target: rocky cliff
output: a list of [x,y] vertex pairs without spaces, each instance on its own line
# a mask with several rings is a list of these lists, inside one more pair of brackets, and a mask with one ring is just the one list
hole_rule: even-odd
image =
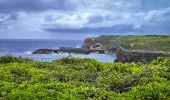
[[151,52],[144,50],[126,50],[122,48],[117,48],[116,54],[116,58],[115,62],[131,63],[132,62],[140,62],[147,63],[152,61],[152,60],[157,58],[158,57],[170,57],[170,52]]
[[89,38],[85,39],[82,48],[72,48],[62,47],[58,49],[53,50],[51,49],[39,49],[33,52],[33,54],[41,54],[60,53],[83,53],[87,54],[92,53],[116,53],[116,62],[121,62],[125,63],[134,62],[149,62],[158,57],[170,57],[170,36],[101,36],[99,37],[93,38]]
[[82,48],[86,49],[95,50],[104,50],[104,49],[103,45],[99,42],[97,42],[95,38],[88,38],[84,40],[84,44],[83,44]]
[[158,57],[170,57],[170,36],[155,35],[143,36],[111,36],[103,35],[105,36],[101,36],[94,38],[87,38],[84,42],[83,48],[91,48],[95,47],[96,44],[100,44],[101,45],[97,47],[106,51],[105,52],[107,51],[107,53],[116,53],[116,62],[121,62],[125,63],[134,62],[145,62],[145,63],[149,62]]

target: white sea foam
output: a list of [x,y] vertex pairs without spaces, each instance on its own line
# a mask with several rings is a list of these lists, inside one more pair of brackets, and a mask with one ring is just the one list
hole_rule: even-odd
[[27,54],[32,54],[32,52],[30,51],[26,52],[23,53]]
[[76,48],[80,48],[82,46],[78,45],[77,44]]

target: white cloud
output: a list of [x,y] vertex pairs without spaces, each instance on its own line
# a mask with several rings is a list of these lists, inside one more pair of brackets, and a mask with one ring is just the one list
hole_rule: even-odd
[[66,13],[62,12],[64,13],[59,12],[55,12],[55,14],[51,13],[51,14],[44,15],[43,25],[44,27],[48,27],[55,28],[55,27],[60,28],[80,28],[84,26],[84,25],[88,23],[88,19],[87,19],[89,15],[88,13],[81,13],[83,14],[77,13]]

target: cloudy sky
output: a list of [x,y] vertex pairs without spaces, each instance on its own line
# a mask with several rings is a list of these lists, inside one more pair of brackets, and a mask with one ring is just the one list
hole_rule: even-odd
[[13,38],[26,39],[24,38],[33,39],[82,39],[86,37],[96,36],[104,34],[166,34],[170,35],[170,0],[0,0],[0,38]]

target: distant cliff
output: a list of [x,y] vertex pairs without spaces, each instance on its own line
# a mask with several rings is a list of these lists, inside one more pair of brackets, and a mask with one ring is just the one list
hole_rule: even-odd
[[150,62],[158,57],[170,57],[170,52],[151,52],[144,50],[126,50],[122,48],[117,48],[116,53],[116,58],[115,62],[131,63],[132,62],[141,62],[146,63]]
[[82,47],[88,47],[89,45],[93,45],[97,43],[101,44],[104,49],[110,50],[114,49],[118,47],[123,47],[124,49],[131,50],[140,50],[155,51],[159,51],[170,52],[170,34],[169,36],[167,35],[143,35],[145,36],[139,35],[130,35],[126,36],[116,35],[104,35],[94,38],[87,38],[84,42],[84,46]]
[[105,35],[94,38],[88,38],[84,40],[84,43],[82,47],[81,48],[63,47],[54,50],[52,49],[39,49],[34,51],[33,54],[42,54],[61,53],[78,53],[82,54],[97,53],[116,53],[116,62],[124,62],[122,63],[131,62],[149,62],[158,57],[170,57],[170,36],[157,35],[133,36],[122,36],[118,35],[114,36],[108,35]]
[[129,36],[111,35],[105,35],[94,38],[89,38],[85,39],[84,43],[83,48],[92,48],[96,47],[97,44],[98,48],[98,49],[102,49],[108,52],[109,53],[116,53],[116,62],[149,62],[158,57],[170,57],[170,36],[160,35],[153,35],[135,36]]
[[93,38],[88,38],[84,40],[84,44],[83,44],[82,48],[88,49],[99,50],[103,50],[104,48],[102,44],[99,42],[95,40],[97,39]]

